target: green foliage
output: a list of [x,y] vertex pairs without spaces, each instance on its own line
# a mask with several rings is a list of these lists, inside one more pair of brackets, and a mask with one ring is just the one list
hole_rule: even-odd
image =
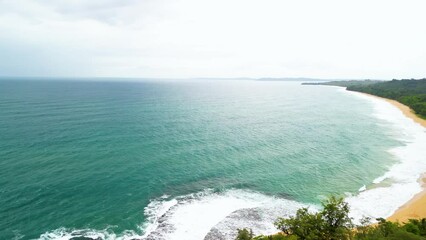
[[272,235],[266,236],[262,235],[254,237],[252,230],[244,228],[245,229],[239,229],[237,230],[238,232],[236,239],[237,240],[296,240],[299,239],[295,236],[290,236],[279,234]]
[[334,81],[315,83],[316,82],[312,83],[310,82],[302,83],[302,85],[325,85],[336,86],[347,87],[357,85],[355,86],[364,85],[369,85],[382,82],[384,81],[374,80],[366,80],[362,81],[358,80],[347,80],[345,81]]
[[413,109],[415,113],[421,117],[426,119],[426,78],[417,80],[413,79],[409,79],[386,81],[374,81],[370,80],[360,81],[335,81],[320,83],[304,83],[304,85],[327,85],[347,87],[347,90],[361,92],[395,100],[404,104],[408,106]]
[[288,236],[280,234],[274,234],[276,235],[262,236],[258,236],[252,239],[255,240],[296,240],[298,239],[297,236]]
[[391,222],[381,218],[376,219],[378,224],[372,224],[370,218],[363,218],[360,225],[354,226],[351,219],[348,215],[350,210],[348,204],[341,198],[331,197],[322,203],[323,209],[318,212],[312,212],[307,208],[302,208],[297,211],[296,215],[288,218],[279,218],[275,223],[276,227],[283,233],[267,236],[261,236],[253,237],[253,231],[245,229],[238,230],[237,240],[426,240],[426,218],[420,219],[411,219],[406,223]]
[[254,236],[254,235],[251,229],[247,229],[245,228],[243,229],[239,229],[237,230],[238,232],[236,239],[237,240],[252,240]]
[[341,198],[331,197],[323,203],[323,210],[317,213],[310,213],[307,208],[302,208],[298,210],[295,216],[286,219],[280,218],[275,224],[282,232],[288,235],[294,235],[298,237],[298,239],[305,240],[323,240],[345,239],[349,238],[352,233],[352,229],[353,225],[351,220],[348,216],[349,210],[348,204]]
[[382,238],[380,239],[398,240],[424,240],[425,238],[419,236],[412,233],[407,232],[405,231],[399,230],[394,233],[386,238]]
[[372,225],[368,222],[358,227],[355,236],[355,240],[425,240],[426,238],[420,235],[421,231],[421,221],[425,222],[426,219],[420,220],[411,220],[407,223],[403,224],[387,221],[382,218],[377,219],[378,223],[377,225]]
[[[413,225],[417,227],[418,231],[417,235],[426,236],[426,218],[422,218],[424,219],[409,219],[409,222],[404,226],[408,232],[416,233],[415,232],[415,230],[410,230],[415,228],[412,227],[412,225]],[[411,226],[407,226],[408,225],[409,225]]]
[[420,230],[418,226],[412,223],[406,223],[404,227],[406,231],[412,233],[416,235],[420,235]]
[[350,209],[348,203],[344,202],[342,198],[331,197],[322,204],[323,208],[321,213],[325,223],[324,227],[325,237],[324,239],[343,239],[348,236],[352,233],[353,224],[352,223],[352,219],[348,216]]
[[316,239],[320,239],[321,235],[323,234],[323,230],[325,223],[322,217],[321,213],[310,213],[307,208],[302,208],[297,211],[296,216],[286,219],[282,218],[278,219],[275,223],[276,227],[281,230],[285,234],[290,235],[294,235],[303,240]]
[[347,87],[347,90],[362,92],[367,93],[378,96],[395,100],[400,102],[408,106],[414,110],[420,117],[426,118],[426,79],[422,79],[418,80],[410,79],[412,80],[396,80],[388,81],[372,84],[362,85],[364,84],[352,85]]
[[387,237],[390,235],[391,235],[397,231],[399,227],[399,223],[396,223],[388,221],[382,218],[376,219],[379,221],[377,229],[382,236]]

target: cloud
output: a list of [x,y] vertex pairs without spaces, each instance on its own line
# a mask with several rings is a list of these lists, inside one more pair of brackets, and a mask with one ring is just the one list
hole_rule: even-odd
[[148,0],[144,1],[128,0],[94,0],[90,1],[52,0],[0,0],[0,50],[7,53],[7,58],[0,58],[0,75],[96,76],[141,77],[194,77],[201,76],[224,77],[237,77],[241,76],[258,77],[300,76],[330,78],[379,78],[424,77],[426,61],[426,32],[423,25],[423,10],[426,5],[423,0],[397,1],[388,0],[368,1],[309,0],[295,1],[269,0],[263,1],[254,0],[212,1],[188,0]]

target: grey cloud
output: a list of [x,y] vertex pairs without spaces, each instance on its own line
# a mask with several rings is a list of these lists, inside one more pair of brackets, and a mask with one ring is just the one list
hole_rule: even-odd
[[57,13],[63,15],[64,17],[75,18],[75,17],[92,19],[108,24],[112,24],[112,25],[121,23],[125,20],[129,20],[127,16],[122,16],[125,15],[126,10],[141,4],[148,4],[154,0],[137,1],[139,0],[93,0],[87,1],[79,0],[73,1],[43,0],[39,0],[40,3],[52,9]]
[[81,12],[90,12],[104,10],[108,10],[127,6],[133,4],[137,2],[136,0],[98,0],[84,1],[78,0],[74,1],[52,0],[39,0],[38,2],[51,7],[60,12],[70,14],[77,14]]

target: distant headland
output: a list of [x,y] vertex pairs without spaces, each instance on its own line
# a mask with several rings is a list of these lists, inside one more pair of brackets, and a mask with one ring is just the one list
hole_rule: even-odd
[[421,79],[407,79],[386,81],[372,80],[367,80],[361,81],[355,80],[322,82],[310,83],[301,83],[304,85],[324,85],[346,87],[347,90],[365,93],[384,98],[395,100],[409,107],[421,118],[426,119],[426,78]]

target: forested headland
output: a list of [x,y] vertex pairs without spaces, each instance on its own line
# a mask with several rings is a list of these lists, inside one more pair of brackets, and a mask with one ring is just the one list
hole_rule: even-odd
[[417,115],[425,119],[426,119],[426,78],[421,79],[408,79],[385,81],[370,80],[358,81],[354,80],[348,81],[336,81],[317,83],[303,83],[303,85],[326,85],[346,87],[350,91],[354,91],[366,93],[386,98],[395,100],[410,107]]

